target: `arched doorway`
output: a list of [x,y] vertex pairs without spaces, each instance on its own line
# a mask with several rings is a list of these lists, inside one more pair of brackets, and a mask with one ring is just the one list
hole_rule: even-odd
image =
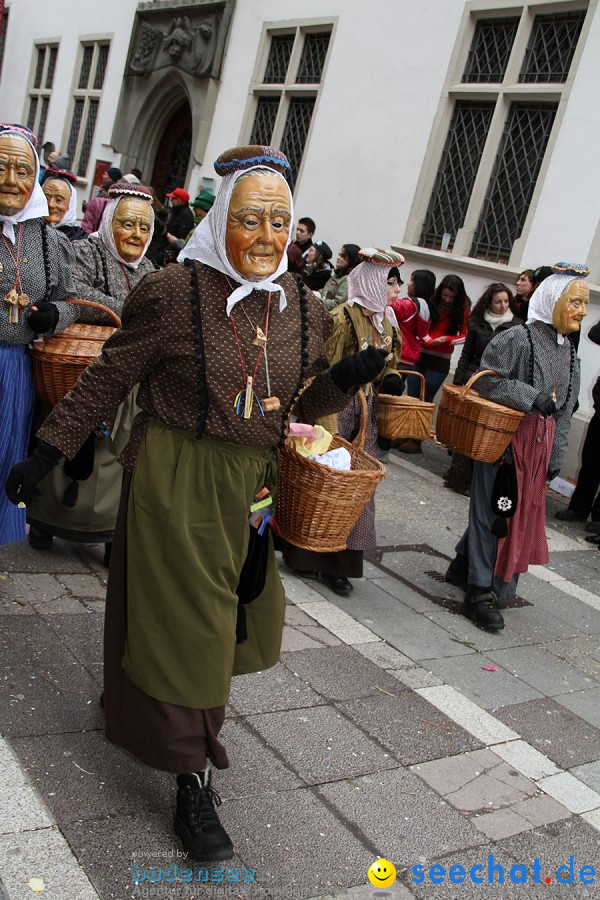
[[160,199],[164,201],[165,195],[176,187],[185,185],[191,152],[192,142],[192,117],[189,105],[186,100],[175,111],[165,126],[159,145],[155,160],[151,183],[155,189]]

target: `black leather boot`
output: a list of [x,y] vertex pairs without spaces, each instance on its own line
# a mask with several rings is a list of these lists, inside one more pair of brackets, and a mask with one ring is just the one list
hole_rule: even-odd
[[450,564],[446,572],[445,577],[447,582],[456,586],[463,590],[467,590],[468,574],[468,557],[457,554]]
[[216,861],[230,859],[233,855],[233,846],[230,838],[220,822],[215,809],[222,802],[218,794],[211,786],[211,772],[182,774],[177,776],[177,795],[174,831],[180,837],[184,848],[192,857],[204,861]]
[[496,594],[489,588],[484,588],[477,586],[469,585],[467,589],[465,600],[465,614],[475,624],[487,630],[494,631],[504,628],[504,619],[498,607],[497,598]]

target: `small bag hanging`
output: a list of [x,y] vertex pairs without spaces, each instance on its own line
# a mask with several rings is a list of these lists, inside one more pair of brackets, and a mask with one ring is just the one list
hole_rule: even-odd
[[493,534],[499,538],[506,537],[508,529],[506,520],[515,514],[518,503],[518,481],[510,446],[498,465],[498,469],[492,491],[490,504],[492,511],[496,517],[491,529]]

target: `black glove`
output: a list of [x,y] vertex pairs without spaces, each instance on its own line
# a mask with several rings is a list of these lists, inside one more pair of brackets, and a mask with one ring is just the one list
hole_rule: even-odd
[[549,469],[547,473],[547,481],[551,481],[560,474],[560,469]]
[[369,345],[366,349],[346,356],[332,366],[330,370],[331,377],[334,383],[341,391],[346,392],[350,389],[372,381],[383,371],[388,351],[376,349]]
[[556,413],[557,409],[555,401],[547,394],[543,393],[539,393],[536,397],[533,403],[532,409],[537,411],[547,417],[554,415]]
[[16,505],[22,502],[29,506],[39,493],[36,486],[51,470],[60,460],[63,456],[62,452],[56,448],[40,440],[33,453],[29,458],[13,466],[8,476],[5,486],[6,493],[10,501]]
[[37,304],[37,312],[31,312],[27,319],[27,323],[32,330],[37,334],[42,334],[54,329],[59,319],[59,311],[55,304],[49,302]]
[[403,394],[405,387],[405,383],[401,376],[394,374],[390,374],[385,377],[380,387],[380,392],[387,395],[400,396]]

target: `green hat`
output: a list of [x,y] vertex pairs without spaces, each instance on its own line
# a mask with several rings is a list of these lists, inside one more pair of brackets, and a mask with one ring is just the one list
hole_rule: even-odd
[[215,195],[208,191],[202,190],[190,204],[193,207],[199,207],[206,211],[210,210],[215,200]]

